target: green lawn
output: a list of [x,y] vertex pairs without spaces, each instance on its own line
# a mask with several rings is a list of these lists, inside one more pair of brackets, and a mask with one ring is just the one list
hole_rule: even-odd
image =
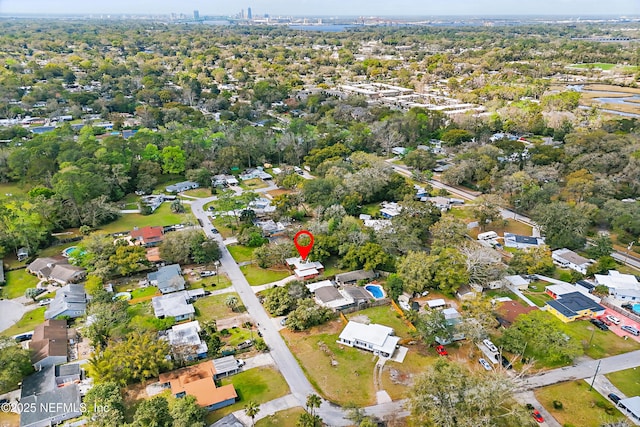
[[382,306],[374,307],[348,314],[346,317],[351,318],[357,316],[366,316],[370,319],[371,323],[375,323],[390,327],[394,329],[395,335],[404,338],[409,337],[409,328],[400,317],[400,315],[389,305],[384,305]]
[[257,427],[296,427],[299,416],[305,412],[304,408],[299,407],[289,409],[277,412],[256,422],[255,425]]
[[253,258],[253,252],[256,248],[253,248],[241,245],[228,245],[227,248],[237,263],[251,261]]
[[[112,233],[130,231],[135,227],[154,226],[163,226],[189,222],[191,217],[190,213],[180,214],[175,214],[170,211],[170,203],[163,203],[155,212],[150,215],[146,216],[139,214],[124,214],[117,220],[108,224],[101,226],[101,230],[108,233]],[[189,211],[189,205],[184,204],[186,210]]]
[[287,383],[279,372],[273,368],[265,367],[260,367],[247,370],[238,374],[221,380],[222,385],[233,384],[239,397],[239,401],[227,407],[214,411],[207,416],[206,421],[208,425],[237,410],[242,410],[249,401],[253,401],[259,404],[265,403],[272,400],[286,395],[290,392]]
[[250,330],[239,325],[237,328],[231,328],[227,329],[230,335],[226,336],[221,336],[221,339],[225,342],[225,346],[234,347],[248,339],[254,339],[258,337],[256,330]]
[[625,370],[616,372],[605,375],[620,391],[629,397],[640,395],[640,369],[635,368]]
[[159,292],[157,287],[153,286],[149,286],[147,287],[135,289],[131,292],[132,296],[132,299],[150,296],[160,295],[160,292]]
[[40,307],[32,311],[28,312],[15,324],[9,328],[4,331],[0,332],[1,335],[7,336],[11,336],[15,335],[32,330],[38,325],[44,321],[44,313],[47,307]]
[[587,69],[592,68],[596,68],[604,70],[610,70],[616,67],[617,65],[618,64],[606,63],[585,63],[581,64],[574,64],[570,65],[571,67],[576,68]]
[[253,179],[245,180],[240,182],[240,187],[244,189],[245,190],[253,190],[261,188],[265,188],[269,186],[267,184],[259,178],[255,178]]
[[[589,384],[581,379],[577,381],[567,382],[539,389],[535,391],[535,395],[540,402],[554,417],[562,426],[589,427],[599,427],[606,422],[616,420],[620,420],[625,418],[607,399],[594,390],[589,391]],[[562,409],[555,409],[553,405],[554,400],[562,403]]]
[[380,211],[381,207],[379,203],[371,203],[362,206],[361,213],[370,215],[373,217],[375,217],[379,216]]
[[13,196],[19,196],[27,194],[30,189],[30,185],[23,185],[19,183],[0,183],[0,200],[7,199],[9,198],[8,194],[11,194]]
[[19,269],[5,272],[6,285],[2,287],[2,295],[4,298],[11,299],[22,296],[25,294],[26,289],[36,287],[39,280],[37,277],[27,273],[26,269]]
[[231,217],[219,217],[212,220],[212,223],[222,236],[222,237],[226,239],[232,237],[234,233],[233,227],[235,223],[235,219]]
[[189,190],[182,194],[186,195],[199,198],[206,198],[211,196],[211,192],[210,188],[199,188],[195,189]]
[[193,282],[189,282],[188,289],[194,289],[211,287],[216,288],[212,290],[217,290],[226,288],[232,285],[231,281],[225,273],[221,273],[217,276],[208,277],[197,280]]
[[238,298],[240,304],[242,304],[238,294],[234,292],[217,295],[213,295],[198,299],[193,304],[196,309],[196,317],[198,321],[214,320],[222,318],[227,318],[236,316],[240,312],[234,312],[224,304],[227,298],[232,295]]
[[377,358],[372,353],[341,345],[336,342],[344,324],[341,320],[335,320],[324,325],[302,332],[293,332],[287,329],[281,331],[282,336],[303,369],[312,384],[319,394],[331,401],[340,405],[354,404],[361,407],[374,404],[376,400],[373,378],[373,369]]
[[547,294],[543,293],[526,292],[526,291],[522,293],[539,307],[544,307],[547,300],[548,301],[553,299],[553,298]]
[[343,269],[338,266],[339,260],[337,256],[332,256],[323,263],[325,269],[322,276],[327,278],[335,276],[337,274],[342,273],[348,271],[348,269]]
[[277,270],[263,269],[254,264],[251,264],[240,267],[240,268],[250,285],[254,286],[261,285],[281,280],[291,275],[290,271],[286,269]]
[[637,350],[640,350],[640,343],[633,340],[626,340],[609,331],[601,331],[586,320],[584,321],[576,321],[568,323],[563,323],[558,321],[561,329],[568,335],[582,343],[585,347],[585,354],[594,359],[602,358]]

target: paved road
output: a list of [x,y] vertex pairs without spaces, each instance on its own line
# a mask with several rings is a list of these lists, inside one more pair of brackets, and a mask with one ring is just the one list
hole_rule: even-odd
[[[12,300],[0,300],[0,313],[3,313],[0,317],[0,331],[4,331],[16,323],[27,312],[27,308],[19,302]],[[37,308],[37,304],[31,304],[34,306]]]
[[[222,256],[220,261],[248,312],[257,323],[269,348],[275,362],[289,386],[291,393],[295,398],[300,406],[304,407],[308,395],[316,392],[305,376],[297,361],[286,345],[275,326],[259,301],[254,292],[229,252],[222,242],[220,234],[215,235],[210,231],[211,227],[209,219],[203,209],[204,204],[216,199],[212,197],[194,201],[191,206],[193,214],[203,222],[205,234],[210,238],[216,238],[220,245]],[[324,402],[317,412],[325,422],[333,426],[345,426],[351,423],[344,418],[344,413],[340,407]]]
[[525,378],[521,381],[524,387],[529,389],[543,387],[561,382],[579,379],[592,378],[600,362],[600,367],[597,373],[600,375],[640,366],[640,350],[597,360],[587,359],[578,362],[573,366],[560,368]]

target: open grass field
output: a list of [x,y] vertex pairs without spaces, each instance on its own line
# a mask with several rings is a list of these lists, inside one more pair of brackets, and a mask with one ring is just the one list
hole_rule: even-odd
[[27,194],[31,187],[27,185],[23,185],[19,183],[0,183],[0,200],[6,199],[12,196],[19,196]]
[[606,377],[623,393],[629,397],[640,395],[640,369],[634,368],[629,369],[607,374]]
[[253,179],[252,179],[241,181],[240,186],[242,188],[245,190],[253,190],[261,188],[265,188],[269,185],[267,184],[259,178],[255,178]]
[[237,410],[242,410],[249,401],[255,401],[258,405],[289,394],[289,388],[281,374],[275,369],[268,367],[261,367],[251,369],[221,380],[222,385],[233,384],[240,400],[230,406],[213,411],[205,418],[208,425]]
[[257,427],[296,427],[298,418],[305,412],[304,408],[299,407],[289,409],[277,412],[256,422],[255,425]]
[[324,325],[302,332],[293,332],[287,329],[281,331],[283,338],[302,367],[310,381],[319,393],[328,400],[341,405],[353,404],[363,406],[374,404],[376,400],[373,379],[373,371],[377,357],[371,353],[338,344],[336,341],[345,324],[339,320],[335,320]]
[[250,285],[254,286],[261,285],[281,280],[291,275],[291,273],[288,269],[284,268],[276,270],[268,269],[263,269],[254,264],[250,264],[239,267],[240,268]]
[[410,332],[408,327],[404,322],[396,311],[389,305],[384,305],[382,306],[374,307],[352,313],[345,316],[349,319],[353,319],[354,317],[365,316],[372,322],[393,328],[396,336],[404,338],[408,337]]
[[573,68],[586,69],[595,68],[603,70],[610,70],[618,66],[616,65],[618,64],[606,63],[583,63],[579,64],[573,64],[569,66]]
[[240,263],[241,262],[245,262],[253,260],[253,252],[256,248],[253,248],[241,245],[228,245],[227,248],[236,262]]
[[602,331],[596,328],[587,321],[576,321],[564,324],[558,320],[559,327],[568,335],[582,343],[585,348],[585,354],[590,357],[596,359],[607,357],[640,349],[640,343],[632,340],[625,340],[611,332],[607,331]]
[[[408,345],[409,350],[403,362],[399,363],[391,361],[386,362],[384,368],[382,376],[382,388],[387,391],[390,396],[393,400],[407,398],[414,381],[425,369],[436,361],[439,356],[436,355],[435,350],[428,350],[424,344]],[[447,349],[454,358],[455,346],[449,346]]]
[[[607,422],[625,418],[607,399],[594,390],[589,391],[589,384],[582,380],[567,382],[535,390],[535,395],[540,402],[562,426],[589,427],[599,427]],[[553,400],[562,402],[562,409],[554,409]]]
[[547,294],[544,293],[527,291],[523,291],[523,294],[539,307],[544,307],[546,302],[552,300],[553,298]]
[[226,274],[220,271],[219,275],[210,277],[190,279],[188,288],[190,289],[207,288],[212,287],[212,290],[217,290],[227,288],[231,286],[232,284],[230,280]]
[[225,239],[232,237],[235,234],[231,226],[235,220],[232,218],[228,218],[218,217],[211,221],[213,225]]
[[11,299],[19,297],[25,294],[26,289],[36,287],[39,281],[37,277],[30,274],[24,269],[19,269],[5,272],[6,285],[0,288],[4,298]]
[[183,192],[182,194],[189,196],[200,198],[206,198],[211,196],[211,192],[210,188],[196,188],[198,189],[194,189]]
[[7,336],[11,336],[19,334],[24,332],[31,331],[40,323],[44,322],[44,314],[46,310],[46,307],[40,307],[32,311],[25,313],[23,317],[15,324],[9,328],[1,332],[0,331],[0,335]]
[[225,301],[229,296],[233,295],[240,301],[238,294],[234,292],[217,295],[213,295],[198,299],[193,304],[196,310],[196,319],[200,321],[214,320],[224,318],[237,316],[238,312],[233,312],[230,308],[225,305]]
[[117,220],[108,224],[101,226],[101,230],[108,233],[113,233],[127,231],[131,231],[134,227],[155,226],[162,226],[178,224],[187,222],[191,216],[189,212],[189,205],[184,205],[188,213],[182,214],[175,214],[170,211],[170,203],[163,203],[155,212],[150,215],[146,216],[139,214],[124,214]]

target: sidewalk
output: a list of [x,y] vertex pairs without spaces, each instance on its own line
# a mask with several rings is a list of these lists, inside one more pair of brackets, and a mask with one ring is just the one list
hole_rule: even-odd
[[[253,420],[257,421],[277,412],[296,407],[301,407],[297,399],[291,394],[270,401],[260,405],[260,410]],[[252,425],[252,419],[246,415],[244,409],[233,412],[233,415],[246,426]]]

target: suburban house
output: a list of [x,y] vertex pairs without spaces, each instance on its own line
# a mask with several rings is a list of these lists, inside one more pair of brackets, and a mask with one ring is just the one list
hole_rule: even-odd
[[482,292],[482,287],[474,284],[470,284],[468,285],[463,285],[459,287],[455,294],[458,299],[462,300],[473,299],[478,294]]
[[159,245],[163,240],[164,234],[164,230],[162,226],[146,226],[141,228],[135,227],[130,233],[131,238],[136,242],[133,243],[147,247]]
[[86,270],[80,267],[75,266],[68,263],[68,259],[62,256],[55,257],[50,257],[38,258],[27,266],[27,271],[32,274],[43,280],[54,281],[62,285],[66,285],[70,283],[74,283],[83,279],[86,275]]
[[44,315],[45,319],[53,319],[57,317],[64,316],[71,318],[76,318],[82,316],[86,313],[87,297],[83,285],[73,284],[69,284],[57,290],[55,298],[51,302]]
[[25,247],[21,247],[23,248],[19,248],[17,252],[17,260],[21,262],[25,260],[29,257],[29,252],[27,248]]
[[165,199],[165,195],[145,195],[141,196],[140,200],[142,204],[148,206],[151,210],[151,212],[154,212],[157,208],[161,206],[164,201],[169,199]]
[[221,358],[213,359],[212,361],[214,369],[214,379],[218,379],[230,376],[235,374],[240,371],[240,367],[237,360],[234,356],[226,356]]
[[292,269],[297,279],[304,280],[309,280],[314,278],[321,274],[324,270],[324,267],[322,263],[315,261],[303,261],[301,257],[287,258],[286,262],[289,268]]
[[629,274],[623,274],[615,270],[609,270],[608,275],[601,275],[597,274],[594,276],[597,285],[607,286],[609,289],[609,294],[615,298],[623,300],[640,301],[640,283],[636,277],[636,276]]
[[572,293],[568,293],[546,302],[547,311],[553,314],[561,320],[566,323],[570,322],[582,317],[596,317],[604,314],[605,308],[592,299],[580,292],[577,291]]
[[232,384],[217,387],[214,380],[215,370],[212,361],[207,361],[201,363],[159,375],[159,381],[162,386],[166,388],[170,388],[173,396],[179,398],[189,395],[194,396],[198,405],[210,411],[231,405],[235,402],[238,396],[234,387]]
[[545,286],[545,292],[553,298],[556,299],[570,293],[576,292],[580,292],[597,302],[601,300],[596,297],[591,295],[582,287],[578,287],[569,283],[560,282],[558,283]]
[[532,311],[538,310],[538,306],[524,306],[518,302],[511,300],[507,301],[504,301],[499,304],[496,311],[497,313],[497,319],[501,326],[508,327],[513,323],[518,316],[522,314],[526,314]]
[[232,175],[228,175],[220,174],[221,175],[216,175],[212,177],[212,184],[215,186],[220,187],[224,186],[224,187],[232,185],[238,185],[239,181]]
[[[454,307],[443,308],[442,313],[445,321],[448,326],[454,326],[458,324],[462,321],[462,316]],[[456,341],[459,341],[465,339],[465,335],[461,333],[456,333],[454,332],[450,338],[446,337],[442,337],[436,336],[435,341],[442,345],[446,345]]]
[[378,277],[378,275],[375,271],[371,270],[357,270],[338,274],[335,277],[336,283],[341,286],[350,285],[354,285],[361,281],[369,281],[374,279]]
[[408,149],[407,148],[398,146],[399,147],[393,147],[392,149],[392,153],[395,155],[404,156],[408,151]]
[[377,355],[384,357],[388,357],[392,356],[400,339],[399,337],[394,336],[394,330],[386,326],[375,324],[364,324],[352,321],[349,321],[339,336],[338,343],[370,351]]
[[177,323],[185,320],[193,320],[195,316],[195,309],[192,304],[196,299],[204,296],[204,289],[200,288],[198,289],[181,291],[152,298],[152,306],[156,317],[161,319],[166,318],[173,318]]
[[640,396],[636,396],[628,398],[622,399],[618,402],[617,406],[622,409],[624,409],[629,416],[635,420],[640,421]]
[[400,214],[402,207],[398,203],[394,202],[381,202],[382,209],[381,207],[380,213],[384,219],[391,219],[396,216]]
[[420,201],[432,203],[434,206],[444,212],[448,211],[451,206],[451,202],[449,198],[440,196],[433,197],[429,197],[425,196],[426,197],[420,197]]
[[364,219],[364,226],[368,228],[372,228],[376,232],[384,230],[392,231],[392,222],[387,219]]
[[351,296],[342,292],[333,286],[332,285],[318,288],[313,292],[316,303],[321,306],[335,310],[347,308],[354,305],[354,301]]
[[47,320],[35,327],[29,346],[31,353],[31,361],[35,369],[39,370],[46,367],[62,364],[68,362],[68,344],[70,340],[76,339],[76,330],[67,328],[67,320]]
[[538,247],[545,244],[544,238],[540,237],[526,236],[505,232],[504,235],[504,246],[507,247],[521,249],[527,249],[531,248]]
[[271,205],[271,200],[266,198],[261,197],[254,200],[249,203],[248,208],[254,211],[258,216],[268,214],[275,212],[276,207]]
[[166,191],[170,193],[176,193],[198,188],[199,188],[200,185],[198,183],[189,181],[183,181],[185,182],[180,182],[176,184],[170,185],[165,188]]
[[175,348],[187,360],[201,359],[207,357],[208,347],[206,342],[202,341],[199,335],[201,328],[198,321],[193,321],[176,325],[167,331],[167,338],[171,346]]
[[248,169],[242,174],[238,176],[242,180],[246,180],[258,178],[264,181],[268,180],[272,180],[274,178],[270,174],[264,171],[262,167],[260,167],[253,169]]
[[520,275],[513,275],[511,276],[505,276],[504,279],[507,283],[507,287],[512,287],[519,290],[524,290],[528,289],[528,288],[530,281],[526,279]]
[[149,273],[147,276],[148,281],[152,286],[156,286],[162,294],[166,294],[183,290],[185,289],[185,281],[182,275],[182,273],[179,263],[161,267],[155,272]]
[[564,268],[568,268],[576,271],[582,274],[587,274],[587,268],[591,265],[595,263],[595,260],[587,259],[568,249],[564,248],[562,249],[558,249],[552,252],[552,258],[554,263]]
[[274,220],[268,219],[269,220],[258,221],[254,221],[254,225],[255,225],[261,229],[263,236],[268,237],[278,236],[283,234],[286,230],[287,224],[280,222],[275,222]]
[[33,411],[20,411],[20,427],[42,427],[56,425],[64,421],[78,417],[82,415],[80,390],[76,383],[80,380],[80,374],[79,364],[69,368],[48,366],[25,378],[22,383],[20,403],[24,407],[33,408]]

